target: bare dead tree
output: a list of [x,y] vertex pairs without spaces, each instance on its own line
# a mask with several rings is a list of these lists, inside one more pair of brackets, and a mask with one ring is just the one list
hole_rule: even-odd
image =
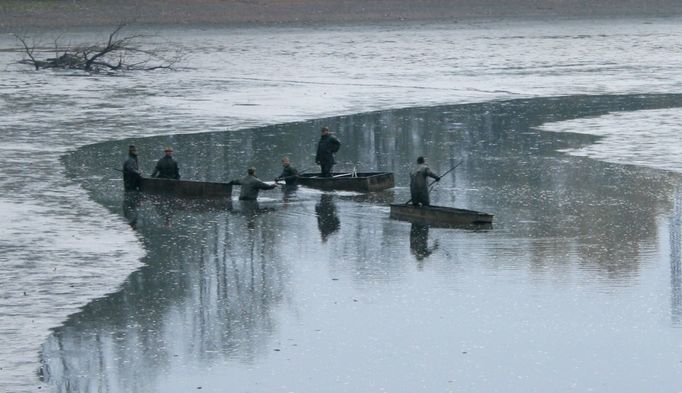
[[108,36],[107,40],[100,44],[67,45],[63,46],[55,39],[54,48],[55,58],[40,59],[36,58],[36,52],[41,50],[34,41],[29,42],[27,38],[19,35],[15,35],[24,57],[19,63],[33,66],[36,70],[43,69],[75,69],[90,72],[99,72],[103,70],[116,71],[171,69],[183,58],[181,54],[173,54],[169,57],[162,56],[158,50],[152,49],[145,49],[140,42],[150,36],[142,34],[133,34],[122,36],[121,32],[127,25],[122,23],[117,26]]
[[39,62],[34,56],[35,46],[35,42],[31,45],[28,44],[25,38],[15,34],[15,38],[22,44],[27,59],[23,59],[20,63],[29,64],[34,66],[36,70],[41,68],[40,60]]

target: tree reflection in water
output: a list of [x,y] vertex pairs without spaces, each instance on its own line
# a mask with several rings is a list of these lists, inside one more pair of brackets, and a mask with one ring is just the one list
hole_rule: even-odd
[[[199,201],[184,201],[171,198],[155,197],[140,199],[136,197],[137,227],[147,248],[156,250],[144,259],[144,267],[133,273],[118,292],[94,301],[72,316],[48,338],[42,353],[43,365],[42,376],[59,392],[133,392],[154,391],[159,377],[175,362],[209,364],[225,356],[248,360],[265,350],[266,340],[275,325],[270,310],[285,294],[284,275],[279,254],[277,229],[262,223],[263,213],[269,209],[259,209],[257,205],[243,206],[235,214],[230,203],[223,202],[203,204]],[[172,215],[174,225],[167,225]]]
[[671,318],[675,326],[682,326],[682,196],[679,189],[675,193],[676,197],[672,214],[669,220],[670,248],[671,246],[670,259],[671,291]]
[[[439,291],[437,297],[449,300],[448,311],[475,307],[481,315],[495,321],[500,315],[515,318],[495,302],[470,304],[471,297],[451,296],[450,282],[464,285],[452,260],[467,260],[467,273],[488,283],[499,275],[518,275],[519,280],[497,281],[495,287],[467,287],[484,299],[489,292],[520,294],[514,305],[548,301],[523,317],[523,327],[543,309],[547,318],[562,318],[553,302],[565,300],[596,311],[553,320],[551,330],[544,321],[534,329],[514,330],[518,342],[554,342],[559,354],[572,350],[550,333],[580,334],[561,330],[563,326],[607,324],[611,321],[587,319],[613,311],[592,299],[626,286],[645,297],[661,288],[640,287],[640,271],[660,264],[657,255],[669,257],[673,325],[679,325],[681,310],[680,202],[671,198],[680,179],[670,173],[562,155],[561,149],[577,149],[598,139],[589,135],[545,133],[536,128],[543,123],[623,111],[682,106],[682,95],[556,97],[368,113],[243,131],[174,136],[173,144],[183,146],[183,167],[197,180],[226,181],[240,174],[245,164],[257,164],[264,177],[273,178],[282,170],[276,160],[260,162],[259,157],[277,157],[284,151],[295,157],[312,157],[319,126],[331,126],[346,143],[339,155],[339,167],[352,162],[366,169],[387,170],[396,173],[395,201],[409,200],[407,173],[415,156],[428,156],[434,172],[442,173],[451,166],[453,156],[465,158],[455,181],[448,175],[432,193],[433,204],[455,206],[495,213],[495,229],[488,232],[448,231],[448,241],[428,248],[428,228],[412,228],[408,251],[406,224],[389,220],[386,206],[372,198],[334,201],[335,194],[298,194],[295,202],[273,213],[227,204],[180,203],[174,208],[154,206],[149,199],[125,201],[125,217],[137,227],[148,253],[143,268],[131,274],[119,291],[89,304],[54,331],[45,344],[42,355],[44,377],[57,392],[155,392],[166,373],[212,368],[216,363],[236,360],[244,364],[269,365],[266,349],[283,316],[273,312],[289,295],[318,308],[307,292],[289,293],[289,276],[299,264],[313,270],[311,282],[324,281],[329,275],[346,277],[348,297],[390,287],[413,301],[393,303],[391,295],[375,298],[389,324],[402,325],[406,315],[418,314],[449,326],[444,331],[428,331],[429,335],[448,334],[460,314],[441,320],[443,309],[428,304],[417,288]],[[96,201],[119,213],[123,202],[120,184],[109,180],[107,168],[118,166],[129,139],[83,147],[64,159],[70,176],[79,180]],[[421,287],[402,285],[414,258],[428,261],[437,275],[420,274]],[[507,341],[504,328],[479,338],[479,330],[462,328],[474,339]],[[134,141],[145,152],[167,143],[161,137]],[[311,359],[337,364],[333,354],[312,351]],[[668,230],[669,250],[655,254],[662,245],[660,231]],[[454,340],[430,341],[434,354]],[[633,303],[617,316],[627,323],[628,311],[644,308]],[[641,334],[651,339],[666,329],[656,326]],[[581,335],[590,350],[599,345],[596,337]],[[332,300],[336,294],[322,284],[315,288]],[[390,366],[410,363],[409,351]],[[352,339],[343,344],[362,354]],[[351,332],[364,336],[369,325],[362,324],[362,330]],[[671,224],[659,226],[662,213]],[[592,290],[586,304],[583,296],[587,287]],[[426,336],[421,328],[413,341]],[[533,356],[520,348],[519,357]],[[324,244],[311,240],[319,234]],[[380,344],[384,334],[374,332]]]

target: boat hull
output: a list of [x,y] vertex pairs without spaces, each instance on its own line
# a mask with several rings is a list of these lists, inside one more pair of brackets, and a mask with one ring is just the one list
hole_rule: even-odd
[[152,178],[143,178],[141,184],[141,191],[149,193],[156,193],[171,194],[182,197],[197,198],[231,198],[232,192],[232,184],[226,183],[166,179]]
[[319,173],[308,173],[300,175],[298,181],[300,185],[312,188],[315,188],[327,191],[334,190],[339,190],[361,192],[374,192],[384,190],[395,186],[394,176],[392,172],[367,172],[365,173],[357,173],[355,177],[348,173],[334,173],[332,177],[321,177]]
[[470,210],[438,206],[414,206],[410,204],[390,204],[390,218],[420,224],[436,227],[455,228],[463,227],[492,228],[493,215],[485,213]]

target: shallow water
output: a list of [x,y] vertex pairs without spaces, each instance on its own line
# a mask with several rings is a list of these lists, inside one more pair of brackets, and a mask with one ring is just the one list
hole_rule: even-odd
[[[182,147],[183,171],[198,179],[226,181],[239,176],[245,166],[257,164],[265,180],[278,175],[277,160],[263,161],[282,152],[298,157],[312,157],[315,130],[328,123],[344,143],[338,170],[357,167],[398,173],[396,189],[368,197],[346,193],[324,193],[302,188],[292,195],[272,190],[257,204],[234,201],[207,202],[122,194],[120,181],[106,169],[116,165],[129,140],[82,147],[66,158],[67,173],[83,180],[94,199],[135,223],[147,251],[143,268],[131,275],[119,292],[91,304],[72,317],[49,338],[42,352],[46,382],[57,391],[159,392],[198,389],[220,392],[228,385],[236,391],[305,391],[323,387],[325,391],[540,391],[549,385],[560,391],[606,388],[611,391],[654,386],[675,390],[680,376],[679,340],[680,286],[660,285],[657,279],[679,269],[681,255],[672,244],[659,244],[660,230],[673,236],[675,186],[680,177],[647,169],[630,168],[565,156],[556,150],[584,146],[595,138],[535,131],[534,126],[548,121],[638,109],[682,106],[682,96],[599,96],[523,100],[486,104],[389,111],[226,133],[173,136],[173,144]],[[434,204],[460,206],[496,214],[493,230],[434,229],[388,219],[388,202],[409,200],[405,173],[418,151],[428,155],[436,172],[441,174],[462,158],[464,163],[433,190]],[[163,137],[135,140],[142,153],[169,140]],[[657,377],[636,371],[656,363]],[[612,375],[593,375],[594,370],[611,370]],[[649,315],[651,322],[640,324],[641,315]],[[103,171],[88,165],[94,161],[104,167]],[[571,367],[570,375],[555,371]]]
[[[680,172],[675,149],[659,150],[677,142],[678,96],[636,97],[642,93],[678,92],[681,74],[675,60],[682,32],[676,20],[656,20],[539,22],[286,29],[175,29],[159,31],[190,53],[186,68],[173,72],[112,77],[38,73],[7,65],[0,80],[3,144],[0,250],[0,385],[11,391],[30,391],[41,385],[57,391],[136,391],[214,389],[228,380],[241,391],[317,390],[322,385],[333,391],[496,391],[543,391],[550,382],[558,390],[679,390],[680,270],[677,177],[653,168]],[[278,194],[266,196],[264,212],[209,206],[179,207],[143,199],[135,232],[125,221],[116,173],[126,141],[87,147],[64,159],[75,179],[66,178],[60,156],[87,144],[133,137],[146,151],[142,164],[148,171],[162,145],[172,143],[188,177],[224,180],[241,173],[246,163],[256,165],[262,177],[277,174],[277,156],[290,153],[304,169],[320,124],[302,120],[388,108],[578,94],[634,94],[628,97],[553,99],[371,114],[329,121],[347,141],[340,166],[404,171],[415,156],[425,152],[439,171],[449,168],[451,157],[464,157],[466,164],[435,190],[439,203],[492,211],[496,216],[492,232],[415,230],[410,248],[411,225],[388,220],[385,202],[407,200],[404,180],[379,200],[304,191],[285,205]],[[284,125],[224,135],[174,136],[145,140],[138,137],[241,129],[279,123]],[[538,128],[575,132],[586,129],[605,138],[539,132]],[[554,153],[555,148],[614,163],[604,164]],[[609,142],[625,128],[628,135],[609,148]],[[16,55],[0,50],[4,65]],[[46,365],[43,383],[35,372]],[[12,45],[9,37],[1,38],[2,48]]]

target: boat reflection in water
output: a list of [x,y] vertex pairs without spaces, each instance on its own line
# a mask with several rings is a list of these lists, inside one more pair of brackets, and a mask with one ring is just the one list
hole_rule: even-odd
[[151,203],[159,217],[161,217],[163,221],[163,226],[167,228],[172,227],[173,223],[172,224],[173,217],[176,211],[181,207],[178,202],[182,203],[182,201],[176,198],[172,197],[163,197],[159,198],[155,198],[151,199]]
[[178,211],[193,212],[222,211],[229,211],[233,210],[233,204],[231,198],[217,198],[209,199],[189,198],[168,194],[152,194],[136,191],[126,191],[123,198],[122,209],[123,214],[132,228],[136,230],[141,221],[149,220],[151,216],[159,218],[162,222],[162,226],[170,228],[173,224],[173,217]]
[[[131,274],[118,292],[93,301],[55,330],[43,346],[41,378],[58,392],[164,392],[164,370],[178,362],[212,364],[219,358],[253,359],[267,351],[268,340],[264,340],[276,326],[271,310],[287,296],[285,265],[292,245],[284,243],[279,231],[280,225],[268,225],[274,219],[269,212],[276,210],[266,202],[244,201],[204,200],[135,193],[125,195],[124,211],[136,227],[145,248],[156,250],[143,258],[141,268]],[[187,345],[155,345],[159,343],[181,342],[185,340]]]
[[333,194],[321,194],[319,203],[315,205],[315,210],[318,222],[318,227],[320,231],[322,241],[326,242],[330,235],[338,231],[340,227],[340,221],[337,214],[337,210],[333,200]]
[[[131,142],[149,151],[167,143],[161,138],[117,141],[83,147],[63,159],[72,178],[81,181],[94,200],[119,214],[122,207],[148,253],[116,293],[92,301],[57,327],[42,346],[42,380],[55,392],[219,392],[228,386],[235,391],[448,391],[535,391],[540,386],[574,386],[579,392],[604,384],[604,391],[674,391],[679,377],[679,349],[669,343],[680,341],[682,313],[682,198],[677,199],[680,177],[663,171],[606,163],[560,153],[593,143],[596,137],[572,133],[550,134],[536,129],[542,123],[627,110],[682,105],[682,96],[561,97],[371,113],[309,123],[312,130],[329,123],[347,143],[340,159],[404,174],[417,154],[426,154],[439,174],[452,165],[449,157],[467,157],[457,172],[457,187],[447,179],[432,193],[434,203],[460,208],[453,217],[489,224],[463,228],[438,229],[444,210],[404,208],[387,204],[409,199],[409,178],[398,175],[395,189],[364,195],[346,192],[324,193],[302,186],[294,202],[283,202],[278,193],[266,194],[258,204],[189,201],[157,208],[150,196],[123,199],[120,180],[107,175]],[[183,166],[188,178],[225,182],[239,174],[252,157],[274,157],[284,150],[297,157],[310,157],[315,141],[293,123],[254,130],[174,136],[173,144],[184,147]],[[258,163],[265,178],[274,178],[282,170],[275,159]],[[493,379],[482,385],[480,375],[502,369],[509,378]],[[611,370],[616,358],[620,379],[594,375],[594,370]],[[569,376],[555,372],[565,364],[572,368]]]

